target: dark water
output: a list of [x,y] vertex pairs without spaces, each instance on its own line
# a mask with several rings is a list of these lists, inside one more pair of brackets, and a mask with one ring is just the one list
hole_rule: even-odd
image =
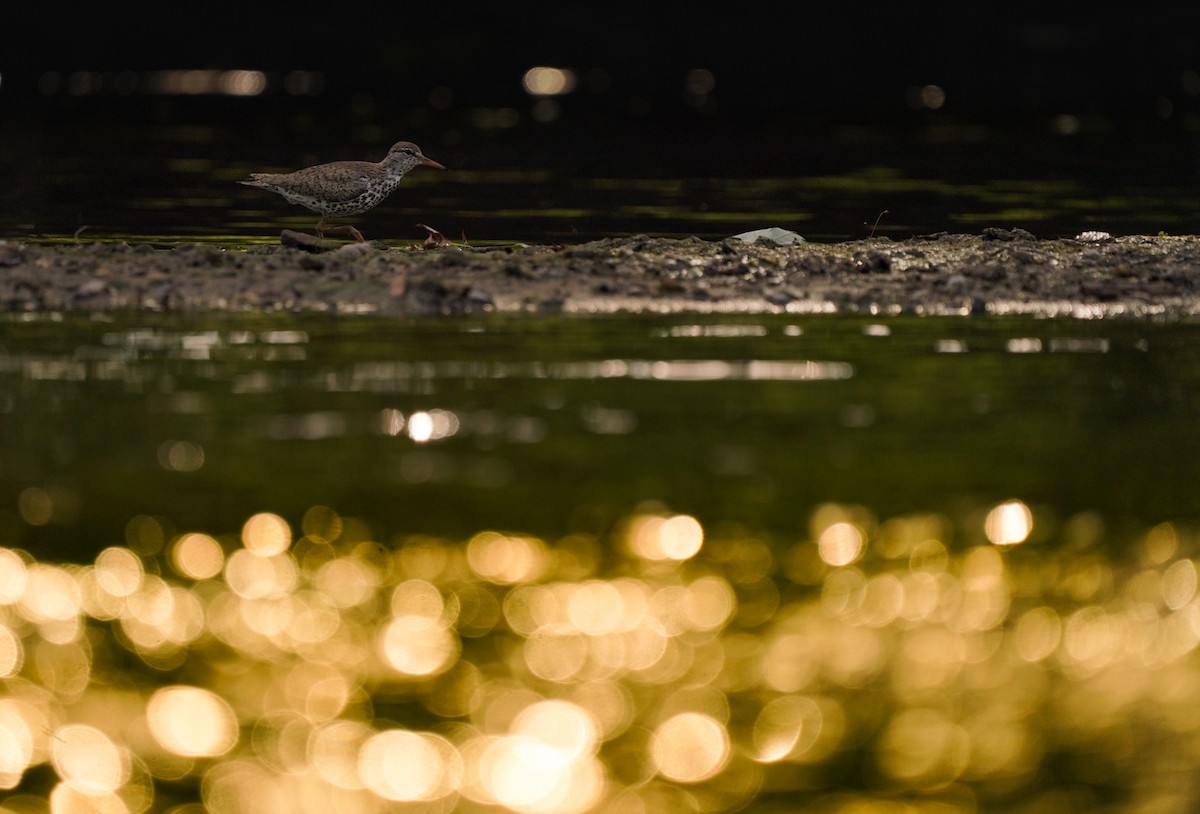
[[231,244],[276,240],[281,227],[311,230],[317,217],[270,194],[235,184],[251,170],[284,171],[335,159],[380,159],[394,140],[411,139],[450,170],[417,170],[377,210],[354,219],[368,237],[399,244],[423,240],[422,222],[466,242],[568,242],[631,234],[720,238],[769,225],[790,228],[817,242],[853,239],[873,234],[899,238],[942,231],[976,233],[986,227],[1023,228],[1040,237],[1072,237],[1087,229],[1122,234],[1192,233],[1200,202],[1200,139],[1186,121],[1115,122],[1068,116],[978,122],[936,115],[881,123],[830,122],[817,117],[747,122],[745,126],[701,121],[621,124],[570,116],[539,126],[518,110],[479,110],[459,118],[394,114],[390,121],[341,110],[231,117],[230,104],[193,102],[161,107],[68,111],[20,122],[2,135],[7,183],[0,213],[0,234],[38,239],[129,239],[155,241],[208,240]]
[[995,319],[651,318],[389,321],[281,317],[84,317],[52,315],[0,320],[0,675],[0,765],[10,810],[105,811],[391,811],[783,811],[1130,811],[1196,804],[1189,753],[1197,734],[1200,609],[1197,586],[1200,343],[1196,324]]

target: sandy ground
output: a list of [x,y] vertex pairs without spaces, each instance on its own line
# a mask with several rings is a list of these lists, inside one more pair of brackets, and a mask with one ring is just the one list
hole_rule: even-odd
[[829,244],[722,241],[633,237],[566,245],[467,246],[434,242],[398,247],[381,244],[322,241],[294,232],[283,232],[280,245],[238,249],[205,244],[184,244],[168,250],[122,243],[36,244],[0,240],[0,311],[273,311],[434,315],[494,312],[561,313],[655,312],[1006,314],[1094,317],[1188,317],[1200,314],[1200,237],[1082,235],[1073,240],[1040,240],[1021,230],[986,229],[979,235],[940,234],[897,241],[878,239]]

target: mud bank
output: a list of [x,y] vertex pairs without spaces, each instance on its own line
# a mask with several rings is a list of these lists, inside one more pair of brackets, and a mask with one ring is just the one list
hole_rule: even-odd
[[978,235],[941,234],[896,241],[876,239],[831,244],[748,242],[736,238],[714,241],[634,236],[567,245],[472,246],[421,244],[397,247],[378,243],[333,243],[285,231],[279,245],[238,248],[192,242],[167,249],[121,243],[55,245],[0,241],[0,311],[280,311],[399,315],[448,315],[469,313],[758,312],[822,313],[1009,314],[1090,317],[1188,317],[1200,314],[1200,237],[1083,235],[1071,240],[1041,240],[1021,230],[988,229]]

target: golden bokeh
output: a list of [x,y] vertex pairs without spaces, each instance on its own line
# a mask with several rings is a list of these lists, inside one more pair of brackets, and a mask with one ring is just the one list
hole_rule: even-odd
[[522,78],[522,85],[526,92],[535,96],[551,96],[569,93],[574,90],[576,79],[574,72],[569,69],[553,67],[538,66],[527,69]]
[[686,711],[666,720],[655,729],[649,747],[649,755],[658,772],[668,779],[683,783],[696,783],[709,779],[723,769],[729,759],[731,746],[729,735],[722,723],[707,715]]
[[374,734],[362,744],[358,756],[358,773],[364,787],[384,799],[402,802],[429,802],[445,798],[456,793],[462,781],[463,768],[461,756],[451,743],[444,738],[435,734],[394,729]]
[[117,791],[128,780],[130,770],[128,756],[105,734],[90,726],[71,724],[60,728],[51,736],[51,762],[59,777],[74,790],[88,796],[107,794]]
[[1003,546],[1023,543],[1032,531],[1033,519],[1031,511],[1022,501],[1014,500],[997,505],[989,511],[985,521],[985,532],[989,540],[995,544]]
[[687,515],[662,516],[656,515],[645,515],[633,518],[629,523],[628,544],[633,552],[646,560],[659,561],[681,561],[689,559],[697,554],[703,544],[703,530],[698,521]]
[[0,624],[0,678],[8,678],[18,673],[24,663],[24,647],[22,639],[8,626]]
[[18,601],[25,591],[27,580],[27,562],[22,553],[6,548],[0,548],[0,605],[10,605]]
[[237,719],[230,704],[212,691],[198,687],[176,685],[156,690],[147,702],[146,713],[151,733],[162,747],[176,754],[188,757],[213,757],[228,753],[236,743],[239,735]]
[[292,533],[287,521],[274,513],[264,512],[251,516],[243,526],[241,536],[243,544],[247,550],[261,557],[272,557],[287,551],[292,542]]
[[459,652],[459,640],[443,620],[415,614],[407,614],[392,619],[383,627],[379,635],[379,650],[384,661],[397,672],[409,676],[430,676],[444,672],[455,662]]
[[27,768],[39,758],[44,760],[46,756],[37,753],[46,750],[45,739],[41,729],[47,722],[29,705],[12,698],[0,699],[0,788],[13,789],[19,784]]
[[818,541],[818,549],[822,560],[832,566],[845,566],[854,562],[863,552],[865,542],[862,530],[854,524],[849,522],[840,521],[831,524],[821,531]]
[[95,560],[95,572],[97,581],[102,589],[114,597],[127,597],[134,593],[141,585],[144,574],[143,562],[132,552],[122,547],[110,547],[101,552]]
[[631,814],[778,809],[842,812],[980,812],[1034,799],[1032,811],[1055,810],[1062,787],[1085,789],[1136,764],[1149,778],[1137,810],[1187,810],[1194,800],[1177,783],[1200,750],[1200,616],[1195,535],[1175,524],[1156,525],[1116,554],[1100,544],[1105,531],[1083,515],[1056,525],[1072,546],[1019,545],[1033,530],[1033,511],[1019,500],[985,507],[958,533],[946,517],[916,514],[878,522],[862,507],[827,504],[815,509],[801,539],[775,542],[731,527],[714,532],[689,515],[643,509],[614,524],[611,537],[576,535],[558,540],[486,529],[461,541],[415,536],[378,545],[360,521],[322,506],[305,513],[297,541],[279,515],[259,513],[232,534],[167,534],[164,521],[140,517],[126,527],[130,545],[105,548],[89,564],[48,563],[18,549],[0,549],[0,781],[6,811],[229,812],[329,813],[508,811],[523,814]]
[[66,782],[55,787],[49,798],[49,809],[52,814],[138,814],[129,808],[121,797],[113,793],[97,794],[88,794],[80,791]]
[[467,561],[473,571],[487,581],[502,585],[509,585],[538,580],[548,567],[549,562],[544,543],[536,538],[492,532],[481,532],[468,541],[466,551]]
[[171,562],[177,574],[193,580],[210,579],[220,574],[224,566],[225,556],[221,545],[210,535],[199,533],[189,533],[181,536],[172,543]]

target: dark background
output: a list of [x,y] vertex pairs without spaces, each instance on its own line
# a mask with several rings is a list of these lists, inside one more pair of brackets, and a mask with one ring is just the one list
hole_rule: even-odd
[[[983,3],[621,3],[558,2],[470,4],[339,3],[314,6],[244,3],[126,5],[95,3],[26,11],[32,18],[9,28],[0,58],[0,95],[5,111],[43,112],[71,101],[40,95],[36,82],[46,72],[147,70],[189,68],[248,68],[279,74],[291,70],[321,71],[327,82],[319,100],[331,105],[364,100],[383,106],[427,105],[432,88],[450,88],[454,106],[524,104],[520,78],[526,68],[538,64],[604,71],[604,82],[581,82],[570,104],[618,120],[629,116],[632,98],[650,99],[653,117],[696,115],[745,123],[793,113],[852,117],[902,117],[911,113],[905,91],[931,82],[946,90],[945,112],[986,117],[1040,113],[1100,113],[1114,116],[1171,118],[1200,108],[1200,3],[1125,4],[1103,12],[1093,5]],[[700,113],[684,99],[684,76],[695,67],[714,73],[713,105]]]
[[[379,159],[394,141],[407,138],[455,171],[428,185],[408,183],[402,200],[418,217],[392,208],[359,219],[374,234],[396,234],[390,220],[436,218],[440,228],[478,240],[563,240],[644,230],[718,236],[781,221],[819,240],[866,235],[886,210],[881,233],[896,237],[986,225],[1018,226],[1042,235],[1073,235],[1088,227],[1120,233],[1190,233],[1200,179],[1200,3],[1145,3],[1101,11],[1096,6],[1006,3],[602,3],[565,1],[485,4],[340,3],[318,6],[255,3],[43,5],[10,20],[0,58],[0,232],[69,236],[85,225],[93,235],[270,234],[297,211],[256,191],[235,187],[249,170],[296,168],[339,159]],[[847,177],[853,185],[801,197],[755,198],[750,189],[693,182],[676,195],[631,184],[605,194],[587,179],[799,179]],[[265,88],[253,96],[165,93],[154,88],[163,75],[191,70],[263,72]],[[547,100],[524,90],[521,77],[534,65],[570,69],[578,80],[574,91]],[[855,172],[880,167],[917,181],[907,189],[885,188]],[[1024,183],[1012,200],[972,198],[989,181]],[[945,97],[940,105],[920,100],[927,86]],[[297,75],[313,80],[305,91],[288,84]],[[699,70],[712,87],[688,87]],[[1033,200],[1042,183],[1060,185]],[[808,221],[787,220],[796,211],[812,214]],[[486,185],[473,170],[492,172]]]

